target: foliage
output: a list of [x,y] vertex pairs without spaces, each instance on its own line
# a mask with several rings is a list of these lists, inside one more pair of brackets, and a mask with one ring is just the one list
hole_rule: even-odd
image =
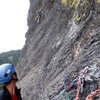
[[78,24],[86,18],[90,13],[88,13],[89,11],[88,10],[91,5],[89,1],[90,0],[84,0],[83,4],[82,2],[81,5],[79,3],[80,10],[77,10],[77,12],[75,18],[76,23]]
[[15,67],[16,65],[17,64],[20,53],[20,50],[14,50],[16,51],[12,51],[1,53],[0,56],[0,65],[6,63],[10,63],[14,65]]

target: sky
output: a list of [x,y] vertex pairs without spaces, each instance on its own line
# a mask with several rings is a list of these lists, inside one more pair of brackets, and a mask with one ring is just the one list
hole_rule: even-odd
[[0,53],[12,50],[15,50],[22,49],[25,43],[25,33],[26,33],[28,28],[27,23],[27,17],[29,6],[29,0],[0,0]]

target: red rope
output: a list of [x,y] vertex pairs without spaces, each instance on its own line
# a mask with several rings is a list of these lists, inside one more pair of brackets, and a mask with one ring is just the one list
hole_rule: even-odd
[[65,91],[69,91],[67,90],[69,89],[75,84],[73,83],[69,84],[71,85],[66,86]]
[[98,94],[99,94],[99,89],[95,91],[90,94],[86,97],[86,100],[93,100],[93,97]]
[[80,88],[80,82],[81,80],[79,76],[79,80],[77,86],[77,92],[75,100],[79,100],[79,96]]

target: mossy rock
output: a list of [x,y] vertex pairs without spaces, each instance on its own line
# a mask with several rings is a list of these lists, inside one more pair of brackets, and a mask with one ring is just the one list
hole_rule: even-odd
[[88,15],[90,11],[89,8],[91,5],[89,1],[88,0],[84,0],[83,4],[81,3],[82,4],[79,3],[78,7],[79,5],[79,7],[77,11],[76,10],[75,22],[78,24],[85,19],[86,19],[86,18]]
[[76,16],[75,20],[77,24],[79,24],[85,15],[86,14],[82,14],[81,12],[81,14]]
[[77,8],[80,2],[80,0],[69,0],[70,8],[74,8],[72,7]]
[[80,0],[61,0],[61,3],[65,5],[67,5],[69,3],[70,8],[77,7],[78,7],[78,6],[80,2]]

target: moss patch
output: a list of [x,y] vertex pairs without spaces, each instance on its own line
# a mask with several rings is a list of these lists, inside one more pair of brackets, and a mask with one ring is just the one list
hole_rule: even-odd
[[77,10],[77,12],[75,18],[76,23],[78,24],[82,21],[88,16],[89,12],[88,7],[89,9],[90,4],[88,0],[84,0],[85,1],[78,5],[79,7]]
[[80,2],[80,0],[61,0],[61,3],[65,5],[69,4],[70,8],[77,7],[78,7],[78,6]]
[[82,14],[77,15],[75,19],[76,23],[79,24],[84,16],[86,15],[84,14],[80,13]]
[[67,5],[67,0],[61,0],[61,3],[65,5]]
[[98,4],[99,2],[100,4],[100,0],[96,0]]
[[80,0],[69,0],[69,2],[70,8],[74,8],[73,7],[77,8],[80,3]]

